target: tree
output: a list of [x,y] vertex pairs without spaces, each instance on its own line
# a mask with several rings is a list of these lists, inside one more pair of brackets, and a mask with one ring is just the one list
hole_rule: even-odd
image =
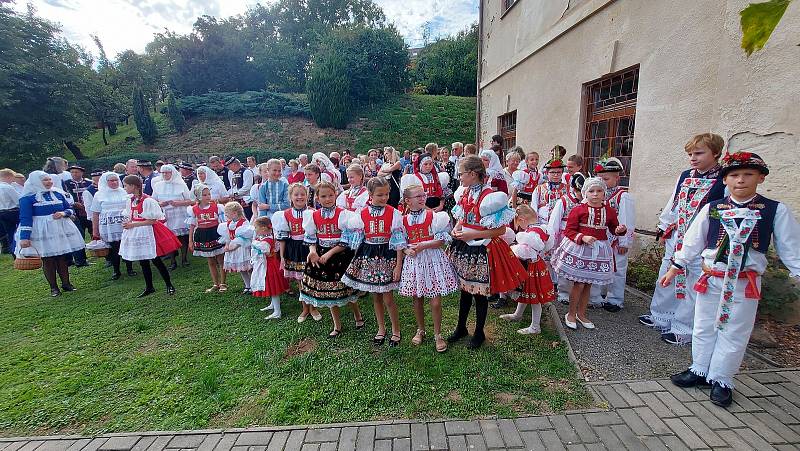
[[476,95],[478,31],[477,24],[473,24],[469,29],[459,32],[456,36],[441,39],[422,50],[412,72],[411,77],[414,84],[424,86],[429,94],[452,94],[462,96],[472,96]]
[[318,126],[323,128],[332,127],[340,129],[344,129],[349,121],[351,112],[350,89],[350,80],[347,74],[347,68],[342,57],[334,52],[321,56],[313,65],[309,75],[306,89],[313,119]]
[[176,131],[181,134],[184,132],[186,123],[183,115],[177,105],[174,95],[170,92],[168,96],[167,111],[171,122]]
[[155,124],[150,114],[140,87],[134,88],[132,97],[134,121],[143,141],[147,145],[154,145],[157,133]]
[[90,110],[97,125],[102,131],[103,144],[107,145],[106,128],[112,135],[116,133],[116,124],[125,116],[128,109],[127,102],[121,91],[120,74],[116,67],[108,60],[102,44],[98,37],[93,35],[92,37],[98,47],[99,57],[96,71],[91,68],[87,68],[85,77],[87,82],[87,89],[85,93]]
[[35,15],[35,11],[30,8],[27,14],[18,14],[9,8],[0,6],[0,164],[24,168],[39,161],[46,155],[62,151],[63,141],[73,141],[83,137],[90,129],[91,123],[85,96],[86,84],[84,77],[89,59],[86,54],[59,37],[59,30],[57,26]]

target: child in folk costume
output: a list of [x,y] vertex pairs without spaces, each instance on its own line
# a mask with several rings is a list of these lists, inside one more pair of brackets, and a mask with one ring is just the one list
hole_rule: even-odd
[[480,157],[486,170],[487,176],[486,184],[492,187],[495,191],[499,191],[508,194],[508,186],[503,175],[503,169],[502,164],[496,152],[489,149],[485,149],[480,152]]
[[336,187],[329,182],[320,182],[317,186],[317,198],[321,205],[318,210],[306,209],[303,214],[304,241],[309,247],[308,257],[300,292],[300,301],[315,307],[330,307],[334,327],[328,337],[336,338],[342,331],[340,308],[349,304],[354,313],[356,330],[364,327],[364,321],[357,303],[357,297],[352,289],[340,281],[353,257],[353,252],[342,239],[342,232],[348,219],[347,210],[336,206]]
[[532,319],[530,326],[517,330],[521,334],[537,334],[541,332],[540,325],[542,306],[556,299],[556,293],[549,272],[540,254],[552,246],[552,240],[542,225],[537,225],[538,219],[534,210],[529,205],[522,205],[517,208],[515,223],[522,231],[516,234],[516,240],[518,244],[512,245],[512,250],[524,265],[527,271],[527,276],[521,287],[512,293],[518,303],[515,313],[499,316],[503,319],[516,321],[521,320],[527,304],[531,306]]
[[336,200],[336,206],[349,211],[356,211],[366,207],[369,199],[369,193],[364,182],[364,170],[359,164],[352,164],[347,168],[346,173],[349,185],[349,188],[341,193]]
[[261,311],[273,310],[274,311],[264,319],[278,319],[282,317],[280,296],[290,288],[280,266],[280,258],[278,254],[278,244],[275,238],[270,218],[262,215],[253,222],[255,232],[251,247],[251,262],[253,266],[250,285],[254,297],[270,297],[271,303],[267,306],[259,310]]
[[341,174],[339,171],[329,158],[323,152],[317,152],[312,155],[312,163],[315,163],[320,169],[322,180],[328,180],[337,187],[337,192],[341,192],[341,183],[342,185]]
[[218,226],[224,219],[224,208],[216,202],[211,200],[211,190],[202,184],[195,186],[193,194],[198,200],[198,204],[187,208],[189,215],[187,221],[190,226],[190,239],[189,250],[193,252],[194,256],[206,257],[213,285],[204,291],[208,293],[216,291],[227,292],[226,273],[223,269],[225,249],[224,244],[220,243],[220,235],[218,231]]
[[543,177],[538,168],[539,160],[539,154],[534,151],[530,151],[525,156],[524,164],[520,164],[519,169],[512,173],[513,180],[511,185],[512,193],[512,205],[531,204],[532,195],[536,187],[540,185],[543,181]]
[[258,211],[260,216],[267,216],[271,218],[276,212],[282,211],[290,206],[288,191],[289,186],[285,179],[282,178],[281,173],[282,168],[280,160],[275,159],[271,159],[266,163],[268,178],[264,180],[260,186],[258,193]]
[[[659,219],[659,241],[665,245],[665,251],[659,273],[660,278],[664,276],[671,266],[671,259],[675,251],[682,249],[686,232],[697,214],[707,203],[723,198],[726,193],[725,185],[722,179],[720,166],[718,162],[724,146],[724,139],[718,135],[707,133],[694,136],[685,146],[691,167],[680,175],[673,194],[663,209]],[[660,330],[664,341],[671,344],[687,343],[691,341],[694,321],[696,293],[692,288],[702,273],[701,259],[698,258],[684,265],[684,270],[676,276],[674,283],[666,287],[656,284],[649,314],[640,316],[639,321],[643,324]]]
[[488,178],[483,162],[477,156],[468,155],[460,161],[459,175],[462,186],[455,192],[456,205],[452,211],[453,217],[458,221],[452,233],[454,239],[448,250],[448,256],[454,267],[461,289],[458,324],[455,330],[446,340],[451,343],[456,342],[468,335],[466,322],[474,298],[476,309],[476,328],[468,347],[472,349],[480,347],[485,340],[484,327],[488,310],[488,295],[507,292],[515,289],[524,282],[526,270],[514,255],[507,243],[501,239],[514,217],[514,211],[508,208],[508,196],[501,192],[495,192],[486,182]]
[[390,189],[388,181],[381,177],[375,177],[368,182],[367,187],[370,194],[370,202],[367,207],[351,215],[348,222],[347,239],[350,247],[355,250],[355,255],[342,278],[343,283],[357,290],[374,293],[373,301],[378,329],[372,344],[381,345],[385,342],[386,331],[384,321],[385,309],[388,309],[392,328],[392,334],[388,344],[393,347],[398,346],[401,338],[398,312],[392,292],[398,288],[401,275],[405,243],[403,238],[402,217],[400,212],[387,204]]
[[251,293],[250,283],[252,266],[250,259],[251,255],[250,243],[253,237],[253,229],[246,217],[242,206],[239,202],[231,201],[224,206],[224,215],[227,221],[219,223],[217,231],[220,236],[219,242],[224,244],[224,252],[223,271],[240,273],[244,284],[243,294]]
[[[275,236],[279,243],[280,254],[285,277],[290,280],[298,280],[298,285],[303,278],[309,251],[308,245],[304,243],[305,232],[303,226],[304,214],[307,209],[307,190],[301,183],[294,183],[289,188],[291,207],[283,211],[275,213],[272,218],[272,224]],[[299,324],[304,322],[310,314],[315,321],[321,320],[322,316],[314,306],[304,302],[301,298],[302,311],[297,320]]]
[[616,236],[609,234],[609,241],[614,252],[614,261],[615,271],[612,283],[606,286],[607,292],[605,302],[603,302],[601,295],[602,290],[600,286],[593,286],[590,296],[590,305],[601,307],[606,311],[614,313],[619,311],[623,307],[628,263],[628,251],[633,243],[633,234],[635,227],[635,210],[634,201],[626,187],[619,186],[621,174],[624,170],[622,163],[616,158],[601,158],[595,168],[596,175],[602,179],[606,185],[605,203],[613,209],[617,215],[619,223],[625,226],[627,230],[626,234],[622,236]]
[[[319,202],[316,199],[316,187],[319,182],[327,182],[333,184],[331,177],[329,175],[321,173],[320,167],[314,163],[310,163],[305,166],[304,170],[305,178],[302,184],[307,187],[309,192],[308,201],[308,206],[311,208],[320,208]],[[338,194],[338,187],[337,192]]]
[[[571,211],[582,202],[583,198],[581,191],[586,177],[580,173],[575,173],[570,179],[570,186],[564,195],[555,203],[551,212],[547,228],[549,234],[552,238],[553,242],[552,248],[557,250],[563,238],[568,216]],[[570,293],[572,286],[572,282],[564,277],[558,276],[557,291],[557,296],[560,302],[565,305],[569,304]]]
[[426,190],[421,184],[404,185],[403,194],[406,206],[403,224],[407,245],[404,252],[403,270],[400,285],[400,295],[412,297],[415,316],[417,324],[417,331],[411,343],[419,346],[426,335],[424,317],[424,298],[430,298],[436,351],[441,353],[447,350],[447,343],[441,335],[441,321],[442,315],[441,298],[457,291],[459,287],[454,270],[443,250],[443,246],[451,241],[449,215],[445,212],[436,212],[426,207]]
[[567,191],[567,186],[562,181],[562,177],[565,167],[563,161],[559,159],[552,159],[545,164],[544,171],[547,178],[546,182],[539,185],[533,190],[531,203],[534,207],[541,224],[548,224],[550,212],[557,200],[561,198]]
[[707,204],[697,214],[683,237],[683,245],[673,256],[672,266],[660,281],[660,285],[665,287],[689,264],[698,258],[702,259],[702,275],[694,287],[697,293],[692,341],[692,365],[685,371],[671,377],[672,382],[681,387],[712,384],[710,399],[713,404],[728,407],[732,401],[733,379],[743,359],[756,317],[760,295],[761,277],[767,266],[766,252],[772,242],[778,256],[788,269],[793,278],[800,279],[800,225],[786,205],[758,194],[757,189],[769,173],[768,167],[756,153],[739,152],[724,156],[721,173],[730,195]]
[[135,175],[130,175],[123,178],[124,189],[131,197],[122,215],[128,220],[123,225],[119,254],[124,259],[130,261],[139,261],[146,285],[145,289],[138,297],[144,297],[155,292],[152,279],[151,261],[165,282],[168,295],[175,295],[175,289],[171,282],[169,273],[161,258],[178,250],[181,244],[175,235],[161,221],[166,218],[157,201],[142,193],[143,184],[141,178]]
[[444,188],[449,182],[449,175],[445,172],[437,173],[433,158],[430,154],[423,154],[417,161],[414,166],[415,170],[412,174],[405,175],[401,180],[401,192],[404,186],[409,186],[413,184],[421,185],[426,194],[425,207],[429,208],[436,212],[442,211],[444,207]]
[[624,235],[627,231],[626,227],[618,222],[615,211],[604,203],[606,187],[602,179],[594,177],[586,180],[582,189],[582,193],[585,201],[573,209],[569,214],[563,240],[552,256],[552,265],[557,274],[573,282],[570,298],[569,311],[565,316],[565,324],[573,330],[577,330],[576,320],[586,329],[595,329],[594,324],[585,317],[591,285],[607,285],[612,282],[614,273],[613,260],[613,251],[608,240],[608,230],[617,236]]

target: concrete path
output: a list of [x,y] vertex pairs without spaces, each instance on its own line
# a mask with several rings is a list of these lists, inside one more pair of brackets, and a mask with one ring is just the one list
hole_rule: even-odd
[[0,451],[160,451],[165,450],[242,451],[291,450],[313,451],[332,450],[475,450],[498,449],[557,450],[683,450],[687,449],[790,450],[800,449],[800,368],[751,371],[738,375],[735,402],[727,411],[708,402],[708,390],[676,388],[667,380],[589,383],[600,405],[608,408],[546,416],[465,421],[398,421],[311,426],[122,434],[113,434],[94,437],[48,437],[0,438]]

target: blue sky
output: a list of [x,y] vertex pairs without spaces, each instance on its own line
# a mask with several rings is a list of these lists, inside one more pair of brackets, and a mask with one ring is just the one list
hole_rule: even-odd
[[[218,17],[224,17],[243,13],[258,2],[251,0],[31,0],[39,15],[61,24],[65,37],[91,51],[96,49],[89,35],[98,34],[110,57],[126,49],[142,52],[154,33],[161,32],[166,28],[181,33],[189,32],[196,17],[206,14]],[[478,20],[478,0],[373,0],[384,9],[388,20],[394,24],[411,47],[422,46],[424,31],[427,27],[432,38],[456,33]],[[15,6],[16,10],[25,11],[27,1],[17,0]],[[262,0],[261,4],[268,3],[275,0]]]

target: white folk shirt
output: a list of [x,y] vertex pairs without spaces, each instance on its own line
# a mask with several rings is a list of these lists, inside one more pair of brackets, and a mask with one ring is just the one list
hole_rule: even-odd
[[[789,270],[792,277],[800,280],[800,224],[784,204],[779,202],[774,221],[772,242],[779,257]],[[705,205],[697,215],[684,236],[682,249],[674,253],[673,260],[677,265],[686,266],[700,255],[706,267],[719,271],[726,271],[727,263],[720,262],[714,263],[718,249],[706,249],[707,245],[706,241],[709,225],[709,205]],[[759,276],[763,274],[768,264],[766,255],[751,248],[748,250],[743,270],[756,272]],[[751,199],[741,204],[747,204]]]
[[19,208],[19,202],[20,196],[16,189],[10,184],[4,182],[0,182],[0,211],[5,210],[9,210]]
[[610,197],[606,198],[607,203],[616,211],[619,223],[627,228],[626,234],[622,236],[615,236],[609,232],[609,240],[617,239],[618,246],[629,248],[633,245],[633,236],[635,228],[635,208],[634,201],[629,192],[625,191],[618,195],[618,199],[613,206],[609,201]]

